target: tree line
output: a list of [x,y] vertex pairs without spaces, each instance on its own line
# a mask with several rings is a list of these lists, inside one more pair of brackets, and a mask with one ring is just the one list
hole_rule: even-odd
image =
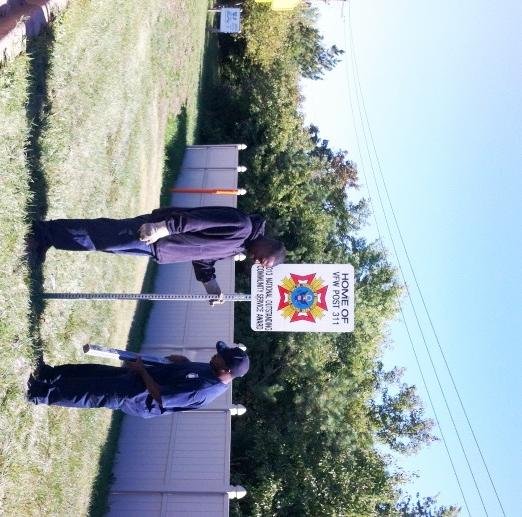
[[[240,142],[249,145],[241,159],[249,170],[240,176],[240,183],[250,194],[240,198],[240,207],[249,213],[260,213],[268,219],[272,236],[284,241],[289,251],[288,263],[352,263],[356,272],[356,323],[354,332],[345,334],[255,333],[250,329],[249,307],[236,305],[236,342],[246,342],[251,358],[251,369],[247,377],[236,384],[234,398],[249,408],[245,415],[233,421],[232,482],[246,486],[250,495],[231,506],[231,515],[242,516],[449,516],[458,514],[458,508],[439,506],[433,497],[409,496],[402,487],[409,476],[396,465],[395,455],[415,453],[419,448],[435,440],[432,421],[426,417],[415,387],[401,381],[402,369],[385,370],[380,359],[387,336],[387,325],[397,312],[401,286],[383,248],[361,235],[369,216],[368,204],[356,194],[359,182],[357,168],[344,150],[332,149],[317,127],[304,125],[300,78],[319,80],[342,59],[342,49],[325,46],[314,22],[318,13],[306,4],[292,12],[276,13],[250,0],[243,2],[242,31],[239,35],[219,35],[219,66],[211,89],[207,89],[200,127],[200,139],[206,143]],[[237,265],[246,270],[237,277],[237,290],[249,292],[247,266]]]

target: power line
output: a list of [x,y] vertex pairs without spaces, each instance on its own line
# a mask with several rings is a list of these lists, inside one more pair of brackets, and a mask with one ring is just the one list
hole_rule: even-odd
[[[376,152],[375,144],[369,123],[368,116],[365,108],[364,99],[360,82],[357,65],[353,42],[353,36],[351,33],[352,41],[352,52],[351,54],[353,63],[354,73],[354,83],[356,87],[356,99],[358,103],[359,114],[364,137],[365,137],[366,147],[374,180],[376,187],[379,199],[390,237],[399,266],[407,291],[417,322],[420,331],[429,357],[432,364],[432,367],[435,374],[449,414],[451,419],[465,458],[476,488],[482,503],[482,505],[487,516],[487,511],[483,500],[482,495],[478,486],[470,464],[464,447],[461,440],[460,435],[454,421],[453,416],[450,409],[446,399],[445,393],[441,383],[438,377],[437,371],[434,364],[426,342],[422,328],[419,321],[413,300],[409,291],[405,278],[404,272],[401,265],[390,228],[385,209],[382,200],[382,198],[376,177],[370,152],[367,138],[366,133],[364,129],[364,122],[361,111],[360,104],[362,103],[364,109],[366,121],[374,150],[374,152],[378,160],[378,155]],[[446,366],[451,377],[453,382],[454,388],[457,392],[461,406],[467,418],[468,424],[473,435],[476,444],[480,454],[487,473],[498,501],[503,513],[505,514],[497,492],[490,474],[486,464],[485,465],[485,460],[475,435],[468,417],[457,389],[452,375],[446,360],[445,359]],[[389,193],[387,191],[388,201],[393,210],[393,206],[391,205],[391,201],[389,197]],[[393,211],[395,222],[398,228],[398,225],[395,214]],[[412,273],[415,274],[412,268],[411,261],[409,261],[410,269],[412,269]],[[381,175],[382,177],[382,169],[380,166],[380,160],[378,162],[380,169]],[[352,114],[355,120],[355,116],[353,112],[353,106],[351,106]],[[424,307],[426,311],[428,310],[424,301]],[[348,46],[346,42],[346,32],[345,34],[345,38],[346,48]],[[359,94],[361,97],[361,103],[359,103]],[[432,328],[434,331],[432,322],[430,317],[430,323],[432,324]],[[362,158],[359,142],[359,151]],[[420,288],[417,281],[416,283],[419,290]],[[348,83],[351,81],[348,75]],[[403,248],[404,246],[404,241],[402,238]],[[357,83],[359,87],[359,90],[357,90]],[[440,341],[438,341],[439,347],[440,347]],[[383,183],[385,178],[382,178]],[[440,353],[443,353],[442,349]],[[439,338],[436,336],[437,340]],[[402,313],[402,307],[401,310]],[[428,315],[429,318],[429,312]]]
[[[377,152],[364,100],[364,96],[361,86],[353,37],[353,33],[351,29],[351,20],[349,16],[348,23],[350,24],[351,54],[355,72],[354,79],[357,83],[356,88],[360,94],[362,106],[368,130],[379,172],[386,196],[400,240],[404,252],[425,312],[452,384],[468,426],[488,477],[498,503],[504,516],[505,512],[482,451],[464,405],[438,336],[429,311],[423,295],[401,232],[384,176],[379,156]],[[395,246],[389,227],[388,228],[389,232],[397,259],[398,261],[398,254],[396,253]],[[380,191],[375,180],[379,197],[381,201]],[[408,289],[408,296],[414,305]],[[381,207],[385,215],[384,207],[381,202]],[[386,225],[388,226],[388,221],[385,214]],[[365,126],[361,117],[361,123],[363,127]],[[372,165],[371,170],[374,175],[374,170]],[[349,5],[349,13],[350,15],[350,3]],[[482,502],[482,497],[479,492]]]
[[[407,333],[409,340],[421,377],[425,389],[428,396],[429,402],[441,435],[444,447],[463,500],[469,514],[471,514],[467,500],[454,463],[439,419],[432,399],[431,394],[420,363],[407,322],[400,299],[398,299],[398,304]],[[352,95],[350,85],[350,79],[347,61],[345,61],[345,65],[347,74],[348,94],[349,101],[352,118],[354,122],[354,129],[356,142],[361,162],[361,169],[363,173],[364,180],[367,185],[369,184],[367,176],[365,171],[364,160],[357,128],[355,114],[353,106]],[[382,250],[385,254],[385,250],[381,232],[372,198],[368,190],[368,198]],[[345,43],[345,48],[348,48],[346,33],[344,31]]]
[[406,279],[398,254],[384,205],[371,158],[370,151],[366,134],[361,108],[358,98],[361,93],[357,86],[355,73],[356,63],[354,60],[353,45],[352,39],[351,55],[354,73],[354,80],[356,87],[356,99],[358,103],[358,109],[363,135],[365,139],[365,145],[370,161],[370,168],[375,185],[380,206],[384,217],[385,223],[392,246],[395,257],[396,258],[410,304],[426,351],[440,391],[451,421],[454,430],[474,484],[486,516],[489,516],[480,490],[459,432],[450,407],[446,397],[446,394],[441,382],[423,331]]

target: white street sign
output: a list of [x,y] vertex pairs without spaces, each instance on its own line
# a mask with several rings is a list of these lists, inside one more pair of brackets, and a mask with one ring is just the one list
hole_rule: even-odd
[[251,270],[251,329],[258,331],[318,332],[351,332],[354,328],[354,268],[349,264],[282,264],[272,268],[265,268],[255,263]]
[[224,33],[240,33],[240,18],[241,8],[220,8],[220,27],[219,32]]

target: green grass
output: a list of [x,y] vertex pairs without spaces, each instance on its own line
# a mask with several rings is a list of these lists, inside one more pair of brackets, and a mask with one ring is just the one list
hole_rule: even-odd
[[[31,43],[28,54],[0,68],[0,273],[0,515],[81,515],[93,512],[106,491],[113,440],[106,441],[112,418],[109,410],[85,411],[29,406],[24,399],[25,382],[40,352],[50,364],[83,361],[81,345],[89,341],[138,348],[148,306],[127,302],[44,301],[38,294],[43,290],[76,291],[139,291],[147,286],[153,273],[146,274],[147,262],[136,258],[50,251],[43,267],[30,266],[24,254],[24,241],[31,218],[86,217],[124,217],[146,212],[158,205],[163,187],[165,141],[180,155],[181,147],[193,140],[196,129],[198,89],[205,36],[206,2],[172,0],[133,2],[122,0],[74,0],[49,31]],[[108,475],[101,476],[100,460]],[[102,479],[98,479],[91,499],[91,493],[99,472]]]

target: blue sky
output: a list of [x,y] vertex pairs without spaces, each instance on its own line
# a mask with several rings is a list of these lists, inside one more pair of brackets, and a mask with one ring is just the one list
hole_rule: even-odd
[[[439,339],[507,515],[520,515],[522,448],[522,382],[521,378],[522,238],[522,2],[515,0],[492,2],[474,0],[428,2],[371,0],[353,0],[349,9],[340,2],[321,7],[320,27],[326,42],[344,48],[349,11],[361,87],[373,137],[398,223]],[[388,250],[392,247],[381,212],[360,124],[351,73],[352,62],[347,52],[340,64],[321,81],[303,83],[306,120],[315,123],[334,148],[346,149],[368,179],[359,193],[374,200],[377,221]],[[404,300],[405,317],[472,516],[486,514],[464,459],[430,365],[409,301]],[[425,337],[487,510],[490,516],[502,515],[453,390],[418,295],[412,295]],[[399,461],[402,466],[419,474],[411,490],[426,495],[439,494],[439,503],[463,505],[462,515],[468,515],[442,443],[435,444],[414,458]],[[406,366],[405,380],[418,386],[429,416],[433,416],[402,320],[391,325],[391,346],[385,356],[386,365]],[[398,253],[412,294],[416,288],[403,253]],[[358,147],[349,100],[349,89],[352,93],[361,152]],[[378,235],[372,218],[369,237]],[[391,233],[400,251],[400,243],[396,229]]]

